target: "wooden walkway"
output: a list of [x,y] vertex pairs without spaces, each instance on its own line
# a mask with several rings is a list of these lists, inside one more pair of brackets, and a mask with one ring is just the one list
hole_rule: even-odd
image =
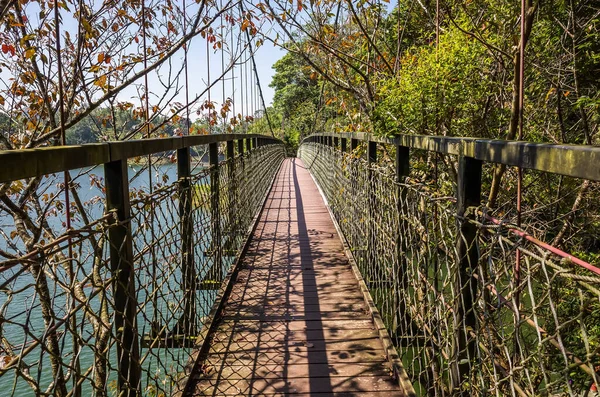
[[203,375],[196,375],[195,396],[255,395],[279,396],[291,394],[361,396],[402,396],[400,387],[392,381],[383,348],[339,237],[321,196],[311,177],[299,159],[287,159],[282,166],[265,206],[216,331],[212,336],[210,351],[202,366]]

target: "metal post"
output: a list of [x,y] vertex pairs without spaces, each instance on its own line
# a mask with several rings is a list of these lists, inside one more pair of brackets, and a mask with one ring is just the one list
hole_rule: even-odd
[[252,142],[251,138],[247,138],[245,139],[246,145],[246,151],[249,152],[252,150]]
[[212,265],[204,277],[202,284],[202,289],[218,289],[222,280],[221,251],[220,214],[220,192],[219,179],[220,175],[218,156],[218,143],[209,143],[209,160],[211,171],[210,175],[211,213],[211,238],[212,242],[211,247],[213,261]]
[[239,155],[243,155],[244,151],[244,141],[243,139],[239,139],[237,142],[238,148],[238,153]]
[[136,316],[137,312],[136,292],[133,259],[133,250],[130,220],[130,209],[127,164],[126,160],[118,160],[104,164],[106,191],[107,211],[115,211],[118,221],[123,223],[115,225],[109,228],[108,235],[110,246],[110,258],[111,270],[114,277],[113,285],[115,320],[115,332],[117,336],[118,383],[120,395],[132,397],[137,396],[140,392],[141,368],[140,364],[139,339]]
[[[186,147],[177,150],[177,166],[179,189],[179,213],[181,225],[181,254],[182,266],[181,270],[183,277],[182,284],[184,295],[184,313],[182,319],[182,331],[185,336],[192,336],[197,334],[196,323],[196,275],[194,264],[194,248],[193,229],[192,206],[192,194],[190,178],[191,173],[190,156],[190,148]],[[188,340],[187,337],[184,342]]]
[[[351,201],[350,199],[352,209],[351,214],[351,224],[356,226],[356,218],[360,211],[364,211],[364,207],[357,196],[358,185],[357,180],[359,172],[354,160],[349,161],[350,179],[350,189]],[[357,232],[355,226],[351,230],[351,242],[353,245],[360,244],[362,247],[363,241],[357,241]],[[359,140],[351,137],[350,142],[350,154],[352,155],[359,145]],[[358,251],[357,259],[361,261],[363,250]]]
[[209,145],[209,161],[212,169],[211,178],[211,202],[213,226],[212,238],[213,242],[214,258],[216,270],[216,275],[215,280],[221,281],[222,272],[221,271],[221,257],[220,246],[221,242],[220,227],[220,174],[218,152],[218,143],[213,143]]
[[479,255],[477,243],[477,226],[468,220],[475,217],[474,211],[469,211],[469,208],[480,206],[481,191],[482,161],[469,157],[459,156],[458,177],[456,198],[457,202],[457,217],[459,235],[457,237],[457,260],[459,268],[456,288],[460,295],[456,302],[456,322],[454,326],[458,345],[455,350],[452,383],[454,389],[462,395],[471,395],[468,391],[460,391],[462,382],[469,380],[472,362],[476,353],[476,339],[470,336],[470,332],[476,330],[477,320],[474,308],[474,300],[477,294],[477,281],[473,276],[476,272],[479,259]]
[[334,137],[333,140],[333,146],[336,150],[339,146],[339,137]]
[[[226,160],[227,160],[232,162],[234,158],[235,154],[234,153],[234,142],[231,140],[226,142]],[[229,167],[232,169],[233,169],[233,167]]]
[[345,138],[341,138],[341,150],[344,154],[347,150],[347,139]]
[[407,293],[408,288],[407,267],[408,261],[406,257],[407,251],[407,242],[406,238],[408,231],[408,225],[406,221],[406,216],[408,212],[406,205],[407,189],[402,185],[410,174],[410,148],[403,146],[396,146],[395,171],[395,181],[398,185],[396,190],[397,196],[397,204],[398,226],[396,241],[396,250],[397,266],[395,270],[394,285],[394,297],[393,330],[396,335],[407,336],[409,329],[405,325],[413,323],[407,317],[406,302],[403,298],[402,293]]
[[233,140],[226,141],[226,153],[228,181],[229,184],[227,204],[228,211],[227,230],[228,228],[226,251],[229,255],[232,247],[237,235],[237,222],[235,214],[237,206],[237,186],[235,178],[236,175],[235,170],[235,157],[234,144]]
[[368,161],[369,165],[370,165],[377,162],[377,143],[369,140],[368,145]]
[[[372,169],[373,165],[377,162],[377,143],[372,141],[368,141],[367,152],[367,160],[368,164],[367,168],[368,172],[367,189],[368,193],[367,198],[368,198],[366,219],[369,220],[367,225],[366,264],[368,269],[373,269],[372,274],[375,275],[380,275],[383,274],[376,269],[378,259],[376,253],[374,252],[375,242],[375,227],[373,218],[371,214],[377,213],[376,199],[374,185],[374,175]],[[385,280],[375,280],[367,275],[366,282],[373,286],[373,282],[382,282]]]

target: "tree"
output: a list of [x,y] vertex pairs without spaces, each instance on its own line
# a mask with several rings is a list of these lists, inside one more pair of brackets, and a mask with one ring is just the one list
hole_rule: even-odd
[[[255,31],[252,21],[235,6],[237,2],[180,2],[149,0],[122,0],[106,2],[59,0],[53,1],[9,1],[0,6],[0,69],[0,114],[8,116],[8,129],[3,124],[0,136],[0,148],[10,150],[28,149],[74,143],[159,137],[188,132],[190,118],[208,108],[218,110],[218,104],[206,100],[209,89],[240,63],[241,56],[248,53],[248,42],[229,46],[229,38],[245,30]],[[0,216],[14,228],[11,233],[1,235],[0,263],[10,262],[53,242],[69,228],[88,225],[95,219],[89,209],[92,204],[82,200],[77,189],[77,178],[89,178],[102,189],[101,179],[83,171],[0,184]],[[81,395],[79,379],[72,375],[80,369],[79,340],[75,338],[67,344],[73,350],[68,359],[60,356],[65,339],[53,326],[59,317],[50,286],[55,285],[59,295],[64,296],[68,305],[87,304],[89,292],[70,270],[69,264],[78,260],[61,251],[55,259],[67,278],[59,280],[55,273],[45,271],[43,259],[33,260],[26,269],[36,281],[34,287],[48,332],[45,337],[46,350],[50,352],[52,387],[47,393],[65,397],[71,381],[74,395]],[[100,396],[107,390],[110,327],[111,323],[108,306],[98,308],[83,307],[82,311],[93,328],[95,356],[91,376]],[[187,50],[193,45],[223,57],[222,73],[211,78],[191,96],[188,91]],[[99,276],[104,265],[104,235],[92,235],[89,240],[94,249],[90,274],[96,287],[106,283]],[[19,373],[38,395],[37,382],[23,370]],[[17,351],[6,338],[2,338],[0,350],[8,352]],[[76,334],[76,315],[66,327]],[[59,193],[47,194],[48,185],[58,186]],[[99,292],[101,301],[108,301],[103,287]],[[184,91],[186,97],[185,104],[176,100]],[[231,112],[226,110],[223,119],[231,118]],[[68,372],[62,360],[70,360]],[[25,359],[22,363],[25,369],[30,365]],[[207,120],[213,126],[215,118]]]

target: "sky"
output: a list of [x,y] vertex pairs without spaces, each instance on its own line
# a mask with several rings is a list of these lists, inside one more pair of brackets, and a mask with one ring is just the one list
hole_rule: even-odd
[[[213,81],[221,75],[224,68],[228,67],[230,60],[229,53],[225,51],[224,61],[221,60],[221,50],[213,50],[211,46],[207,55],[206,40],[198,36],[189,44],[187,57],[188,73],[188,95],[190,100],[205,90],[209,81],[209,64],[210,66],[210,81]],[[248,59],[246,68],[242,63],[247,55],[243,55],[231,72],[227,73],[224,79],[225,83],[220,81],[210,88],[211,100],[217,103],[217,108],[223,101],[223,92],[225,92],[225,98],[233,98],[237,114],[242,102],[246,102],[248,96],[249,107],[256,109],[256,105],[262,108],[257,90],[255,100],[251,101],[250,93],[242,91],[248,89],[245,81],[256,81],[250,68],[252,62]],[[253,44],[255,53],[254,58],[262,92],[266,106],[272,104],[274,92],[270,85],[274,73],[273,66],[275,62],[285,55],[285,51],[269,42],[266,42],[258,48]],[[155,99],[158,98],[160,83],[158,75],[165,77],[168,73],[168,67],[163,67],[155,73],[149,74],[149,82],[150,90],[155,92]],[[173,71],[184,63],[184,53],[182,49],[172,57]],[[124,99],[130,100],[139,97],[134,87],[133,87],[123,92]],[[174,100],[185,103],[185,95],[183,90]],[[239,54],[239,49],[234,49],[234,53]],[[204,94],[203,99],[208,99],[208,95]],[[137,83],[142,83],[144,79],[140,79]]]
[[[188,96],[191,100],[206,89],[209,79],[214,81],[230,63],[229,53],[240,54],[240,44],[238,43],[239,27],[231,35],[227,35],[223,47],[226,48],[223,66],[221,57],[221,50],[214,50],[211,43],[209,54],[207,50],[206,39],[199,35],[193,38],[188,47],[187,61],[188,69]],[[224,98],[233,98],[236,113],[240,113],[240,109],[244,103],[243,115],[251,115],[254,111],[263,108],[256,89],[252,92],[255,96],[252,101],[247,88],[248,82],[255,80],[250,68],[244,69],[244,65],[237,65],[232,72],[225,76],[225,83],[219,82],[210,89],[211,100],[216,104],[216,110],[219,111]],[[255,42],[255,62],[266,106],[271,104],[274,92],[269,86],[274,72],[272,65],[285,54],[283,50],[266,41],[265,44],[257,48]],[[174,81],[172,76],[184,63],[184,52],[182,48],[158,69],[148,74],[150,96],[150,107],[158,103],[165,92],[164,83],[171,77],[171,86]],[[140,106],[140,96],[143,91],[144,78],[139,78],[134,84],[121,92],[117,97],[119,101],[128,101]],[[61,32],[63,36],[68,30],[73,38],[77,35],[78,23],[72,16],[74,9],[69,12],[62,12]],[[174,102],[185,103],[184,79],[182,74],[176,84],[180,89],[177,94],[173,88],[167,102],[164,98],[161,103]],[[37,26],[39,22],[39,7],[33,3],[25,5],[25,13],[28,17],[30,26]],[[6,89],[15,77],[4,67],[0,72],[0,84]],[[194,1],[186,0],[188,7],[187,15],[192,18],[198,6]],[[110,48],[97,48],[97,52],[110,52]],[[209,98],[206,92],[198,103],[202,103]],[[133,53],[141,50],[132,46],[128,50]],[[195,111],[189,116],[193,120],[199,116]],[[218,19],[213,25],[217,30],[220,22]],[[234,43],[230,42],[233,34]],[[136,70],[141,70],[141,64]],[[181,1],[175,1],[180,5]],[[197,104],[194,110],[198,110]],[[183,33],[179,30],[178,35]]]
[[[194,120],[198,117],[199,105],[208,99],[208,93],[203,93],[206,89],[209,80],[213,81],[222,73],[223,67],[230,63],[229,54],[239,54],[239,45],[237,41],[240,34],[238,25],[233,32],[226,36],[224,46],[225,59],[223,64],[220,50],[213,50],[212,45],[207,55],[206,39],[198,35],[189,43],[187,56],[188,74],[188,96],[191,100],[197,96],[202,95],[189,117]],[[235,114],[253,115],[256,110],[262,109],[262,103],[258,97],[258,90],[254,90],[254,101],[247,93],[248,80],[255,80],[250,69],[237,65],[232,72],[225,76],[224,83],[219,82],[210,89],[210,99],[219,111],[224,98],[233,98]],[[184,79],[181,75],[178,81],[173,80],[173,75],[185,62],[183,48],[157,70],[148,74],[150,97],[150,106],[178,102],[185,104],[186,100]],[[274,92],[270,85],[274,72],[272,65],[286,53],[266,40],[265,44],[255,49],[256,66],[266,107],[272,103]],[[140,78],[132,85],[118,95],[118,100],[131,102],[140,107],[140,97],[143,92],[144,79]],[[72,16],[72,12],[62,16],[62,31],[71,31],[73,37],[77,34],[77,22]],[[36,22],[38,9],[35,4],[28,4],[26,12],[32,22]],[[198,6],[194,1],[185,0],[188,8],[187,14],[191,19]],[[273,34],[275,27],[266,25],[258,27],[261,33]],[[180,88],[178,93],[171,88],[169,96],[163,97],[165,85],[173,87],[173,83]],[[10,83],[10,76],[0,71],[0,77],[8,87]],[[141,53],[141,48],[131,48],[131,53]],[[216,20],[213,26],[218,28],[220,20]],[[109,53],[110,49],[97,49],[98,52],[105,51]],[[164,84],[170,75],[171,81]],[[181,6],[181,0],[174,1]],[[387,4],[388,12],[391,5]],[[231,43],[232,36],[235,43]],[[137,70],[142,69],[140,64]]]
[[[230,33],[226,35],[223,44],[224,59],[222,61],[222,50],[214,50],[211,43],[207,54],[206,39],[200,36],[194,37],[188,47],[187,61],[188,69],[188,96],[190,101],[205,90],[209,81],[214,82],[230,64],[231,59],[240,55],[243,44],[238,43],[238,37],[246,38],[246,34],[240,33],[239,26]],[[248,90],[248,84],[255,82],[247,50],[243,55],[235,68],[224,76],[224,82],[220,81],[210,88],[210,100],[216,104],[217,112],[226,98],[233,99],[233,109],[236,114],[251,115],[256,111],[263,108],[257,89],[253,90],[254,100]],[[272,66],[285,54],[284,50],[268,41],[257,47],[256,42],[261,35],[257,35],[253,41],[254,56],[257,72],[265,103],[267,107],[272,104],[274,92],[270,85],[274,72]],[[150,91],[155,94],[150,96],[151,101],[158,101],[162,94],[159,76],[164,79],[168,76],[170,71],[177,70],[184,62],[184,51],[182,49],[172,57],[171,68],[166,65],[148,75]],[[119,95],[119,99],[139,102],[138,86],[129,88]],[[271,35],[274,31],[272,26],[258,26],[262,34]],[[184,90],[170,100],[186,103]],[[194,15],[193,5],[188,5],[188,15]],[[204,93],[199,103],[208,99],[208,93]],[[189,115],[192,120],[196,119],[198,115],[194,113]],[[183,76],[179,83],[183,87],[184,83]],[[143,83],[143,79],[138,79],[138,84]],[[213,26],[220,25],[218,20]],[[247,61],[245,67],[242,61]]]

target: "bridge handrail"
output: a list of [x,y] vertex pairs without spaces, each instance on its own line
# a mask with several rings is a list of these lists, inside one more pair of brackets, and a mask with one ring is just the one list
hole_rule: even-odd
[[352,133],[317,133],[306,137],[303,141],[308,141],[320,138],[333,138],[362,141],[367,141],[430,151],[446,154],[462,156],[488,162],[501,164],[596,181],[600,181],[600,167],[590,167],[590,164],[600,164],[600,146],[539,143],[490,139],[417,135],[399,135],[393,138],[379,137],[372,134],[360,132]]
[[33,177],[37,177],[54,173],[98,165],[115,161],[181,149],[187,147],[211,144],[243,139],[260,140],[265,143],[273,143],[281,141],[273,137],[259,134],[213,134],[209,135],[196,135],[121,141],[113,141],[78,145],[54,146],[28,149],[6,150],[0,150],[0,164],[19,164],[19,167],[0,167],[0,183],[8,182]]
[[[482,394],[482,389],[529,395],[592,390],[600,381],[597,350],[590,350],[588,340],[597,340],[598,333],[590,331],[597,322],[579,302],[593,301],[599,297],[600,268],[568,253],[535,238],[526,222],[514,224],[511,204],[489,208],[483,197],[485,163],[499,163],[553,174],[586,179],[582,185],[599,180],[600,147],[413,135],[383,138],[361,133],[317,133],[304,138],[298,152],[300,157],[319,185],[386,325],[404,366],[416,388],[464,396]],[[422,150],[439,153],[446,156],[425,156]],[[536,211],[524,211],[525,219],[532,219]],[[456,155],[450,162],[436,160]],[[384,161],[377,161],[384,146]],[[592,247],[589,258],[598,253]],[[547,208],[542,203],[537,213]],[[436,159],[434,171],[430,159]]]
[[[97,198],[103,214],[85,216],[68,230],[65,224],[50,241],[41,238],[38,244],[23,245],[22,249],[7,239],[24,239],[10,232],[11,225],[0,233],[8,248],[0,262],[0,301],[3,311],[0,315],[0,330],[3,336],[0,348],[0,380],[7,375],[18,386],[16,393],[27,383],[36,390],[47,389],[56,395],[84,394],[91,388],[102,394],[115,387],[121,395],[138,396],[142,388],[169,395],[178,390],[189,354],[184,350],[194,347],[202,336],[200,328],[207,324],[202,312],[209,309],[223,283],[224,272],[240,254],[274,175],[284,156],[283,143],[273,137],[257,134],[212,134],[6,151],[0,151],[0,183],[10,190],[12,181],[45,176],[60,180],[60,173],[82,168],[86,171],[77,177],[65,174],[70,190],[81,189],[75,181],[95,166],[103,166],[102,189]],[[174,154],[168,158],[176,163],[176,180],[149,192],[130,186],[128,159],[162,153]],[[193,169],[192,147],[207,145],[208,166]],[[23,371],[25,359],[39,354],[38,370],[44,379],[40,381]],[[79,366],[80,355],[92,361],[72,375],[70,358]],[[21,311],[21,300],[36,302],[32,307]],[[161,354],[160,349],[185,349],[176,354]],[[56,382],[46,386],[44,377],[51,374]],[[219,157],[219,143],[224,145],[225,161]],[[34,281],[24,286],[17,283],[32,276]],[[47,330],[41,335],[38,325],[42,320]],[[29,343],[21,342],[20,328]],[[58,194],[47,199],[60,202]],[[77,207],[82,214],[84,204],[80,201]],[[153,177],[149,176],[149,186],[154,186]],[[64,343],[72,337],[76,342]]]

